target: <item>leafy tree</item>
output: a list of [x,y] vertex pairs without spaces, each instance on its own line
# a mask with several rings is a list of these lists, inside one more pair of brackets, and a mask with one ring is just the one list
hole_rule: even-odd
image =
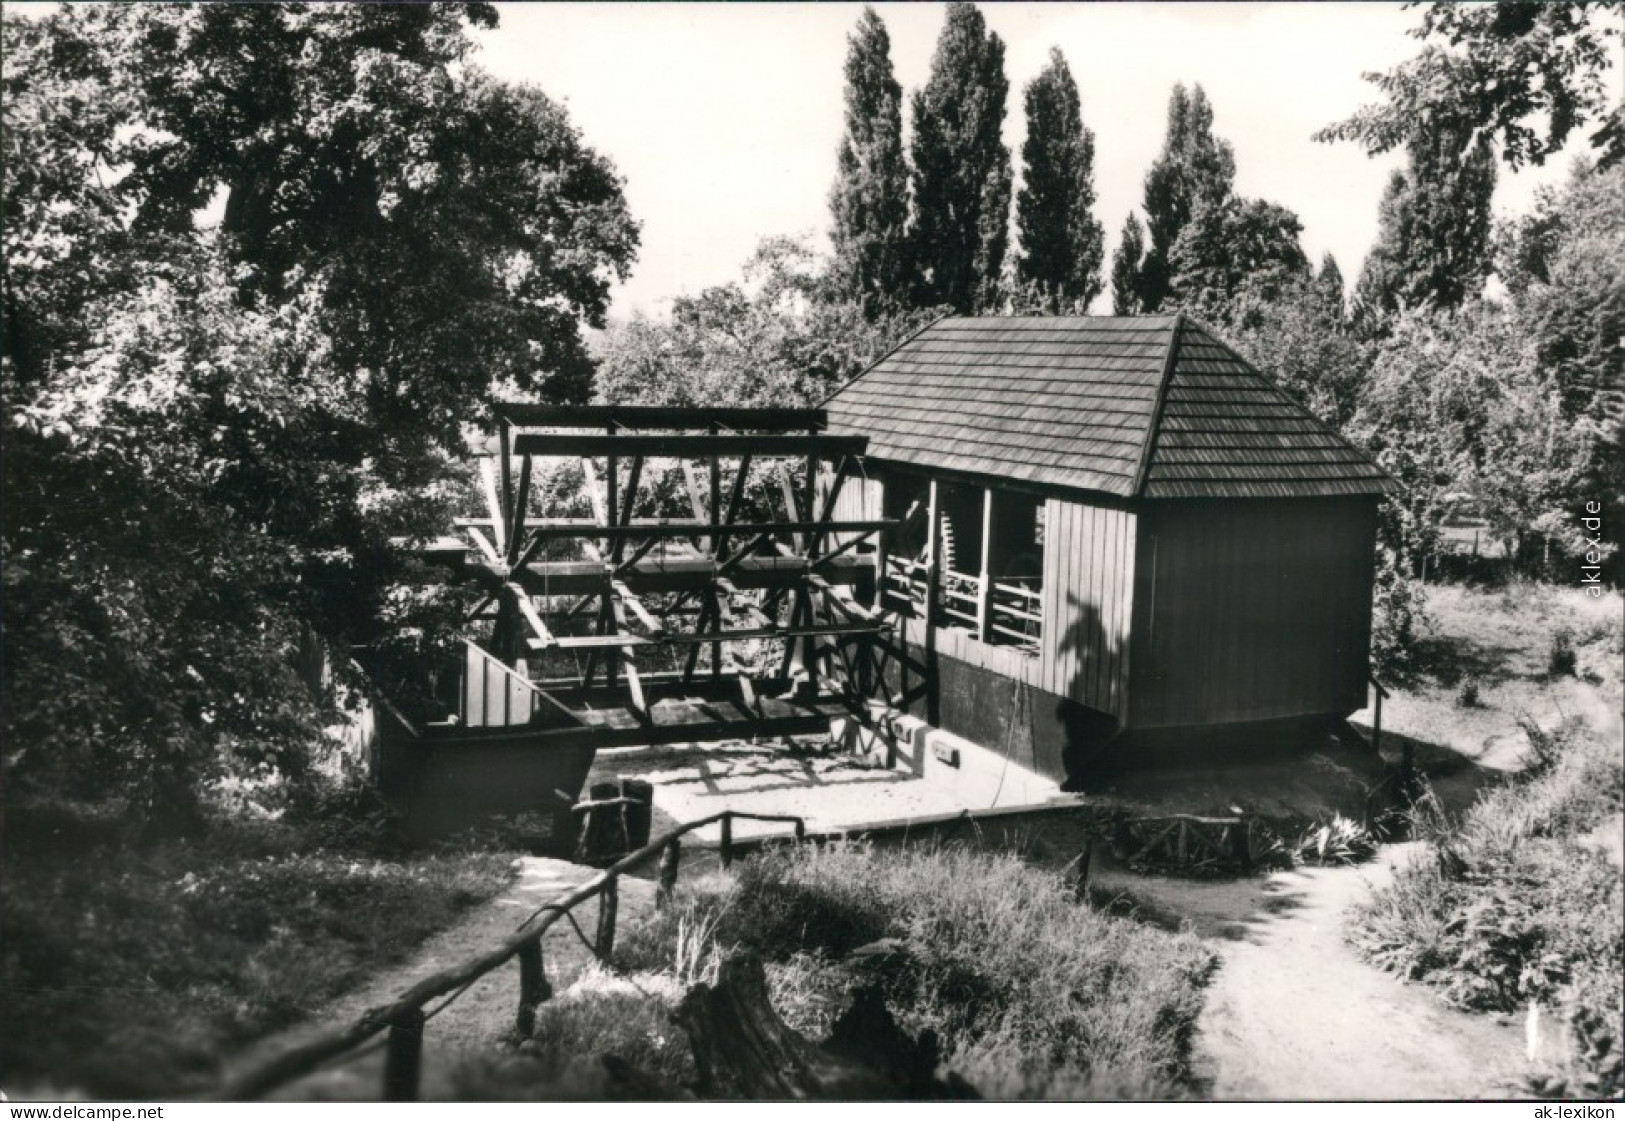
[[1356,301],[1365,316],[1376,320],[1405,308],[1454,308],[1478,294],[1491,267],[1492,199],[1497,177],[1491,149],[1459,130],[1444,127],[1417,135],[1410,145],[1408,167],[1393,174],[1379,206],[1379,232],[1356,287]]
[[1017,278],[1037,286],[1046,309],[1051,315],[1065,310],[1084,313],[1102,289],[1103,229],[1092,213],[1095,196],[1093,180],[1094,136],[1083,124],[1078,90],[1061,51],[1052,48],[1048,67],[1025,88],[1027,132],[1022,151],[1025,177],[1015,206],[1022,251],[1017,263]]
[[[610,278],[626,268],[637,238],[612,168],[582,145],[560,109],[536,91],[499,85],[467,63],[466,22],[490,17],[485,7],[222,6],[69,8],[39,20],[5,19],[4,296],[7,343],[0,379],[8,423],[1,461],[9,510],[3,529],[5,674],[0,719],[10,790],[129,795],[150,811],[183,817],[203,782],[225,773],[298,775],[319,715],[288,663],[307,622],[338,642],[361,637],[384,602],[388,537],[436,529],[462,424],[481,415],[498,378],[579,399],[588,370],[578,324],[601,319]],[[221,229],[198,231],[195,214],[218,193],[227,200]]]
[[1199,210],[1221,208],[1231,194],[1235,171],[1233,152],[1229,144],[1212,135],[1212,110],[1199,84],[1188,94],[1182,84],[1175,86],[1168,106],[1167,129],[1163,150],[1147,174],[1144,189],[1144,204],[1150,243],[1140,267],[1138,285],[1142,310],[1155,313],[1169,296],[1173,283],[1173,252],[1186,226]]
[[1468,500],[1489,519],[1510,554],[1531,567],[1549,540],[1566,551],[1581,547],[1572,511],[1597,432],[1590,420],[1565,418],[1558,386],[1540,366],[1534,348],[1514,313],[1492,305],[1474,302],[1453,313],[1413,313],[1401,317],[1379,348],[1351,432],[1406,487],[1383,534],[1403,556],[1416,558],[1437,552],[1443,516]]
[[1343,329],[1340,305],[1329,302],[1323,286],[1324,270],[1319,277],[1296,272],[1284,279],[1269,274],[1245,278],[1212,322],[1226,340],[1317,416],[1341,431],[1353,420],[1371,364],[1371,348]]
[[1144,309],[1141,288],[1145,253],[1143,229],[1137,217],[1131,212],[1126,219],[1113,258],[1111,274],[1111,286],[1114,314],[1118,316],[1140,314]]
[[996,305],[1007,241],[1011,184],[1010,154],[1000,138],[1009,84],[1003,72],[1004,44],[997,34],[988,32],[981,14],[972,3],[950,3],[926,85],[912,97],[914,212],[912,235],[915,259],[921,272],[917,306],[945,305],[962,314]]
[[1183,229],[1168,259],[1172,274],[1166,299],[1203,317],[1218,318],[1243,284],[1248,282],[1256,298],[1308,277],[1310,267],[1300,244],[1301,222],[1293,212],[1271,202],[1230,197],[1219,203],[1199,206]]
[[1344,279],[1340,268],[1333,254],[1327,251],[1323,257],[1315,278],[1315,289],[1335,322],[1341,324],[1343,320],[1345,300]]
[[1585,473],[1573,497],[1575,508],[1586,498],[1605,502],[1604,536],[1617,546],[1625,527],[1625,376],[1621,371],[1619,341],[1625,332],[1625,164],[1601,171],[1581,161],[1561,190],[1545,193],[1532,213],[1503,233],[1500,272],[1513,296],[1515,313],[1533,347],[1538,366],[1551,378],[1568,422],[1588,421],[1597,435]]
[[884,25],[871,7],[866,6],[849,43],[845,69],[845,130],[838,153],[838,173],[830,198],[834,252],[832,281],[845,298],[856,301],[870,320],[897,309],[909,296],[907,167],[902,145],[901,88],[893,76],[889,38]]
[[1440,0],[1427,6],[1420,25],[1410,33],[1425,44],[1420,54],[1385,74],[1365,74],[1381,91],[1385,100],[1317,133],[1318,141],[1353,140],[1381,153],[1415,142],[1445,120],[1465,124],[1473,142],[1495,140],[1509,165],[1539,164],[1563,147],[1573,130],[1599,121],[1590,141],[1606,164],[1625,156],[1625,134],[1619,105],[1610,106],[1610,94],[1617,95],[1617,84],[1607,78],[1613,59],[1608,39],[1619,39],[1618,2],[1542,2],[1503,0],[1493,4],[1464,4]]
[[830,268],[802,239],[765,238],[744,268],[742,281],[707,288],[696,296],[675,299],[669,323],[635,314],[628,323],[610,327],[600,348],[598,391],[602,401],[682,405],[813,406],[943,309],[900,313],[869,320],[855,302],[832,297],[836,287],[827,280]]

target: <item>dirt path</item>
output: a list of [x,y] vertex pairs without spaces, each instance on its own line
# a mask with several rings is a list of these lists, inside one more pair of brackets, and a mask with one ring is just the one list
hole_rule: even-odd
[[[411,960],[377,975],[362,987],[334,1001],[310,1023],[264,1041],[241,1059],[245,1064],[278,1051],[321,1028],[353,1019],[369,1008],[388,1002],[415,982],[500,941],[539,906],[558,897],[597,873],[596,869],[555,859],[520,857],[515,880],[506,890],[427,942]],[[518,980],[516,964],[490,972],[427,1024],[424,1041],[422,1098],[439,1101],[455,1096],[457,1076],[462,1060],[513,1042]],[[382,1050],[378,1050],[297,1081],[271,1097],[275,1100],[365,1101],[379,1099],[383,1064]],[[545,969],[555,992],[564,990],[592,957],[567,921],[552,926],[543,945]],[[621,878],[618,917],[622,924],[653,906],[653,883],[627,876]],[[576,909],[577,920],[589,939],[594,937],[598,910],[591,901]]]
[[1195,1066],[1211,1097],[1222,1099],[1451,1099],[1498,1095],[1498,1083],[1523,1069],[1523,1027],[1450,1010],[1423,986],[1409,985],[1360,961],[1343,939],[1344,913],[1372,887],[1390,882],[1395,865],[1410,858],[1417,845],[1385,846],[1376,862],[1357,867],[1307,868],[1273,874],[1262,880],[1210,883],[1136,877],[1108,868],[1096,883],[1129,891],[1162,918],[1184,917],[1213,947],[1222,959],[1197,1026]]

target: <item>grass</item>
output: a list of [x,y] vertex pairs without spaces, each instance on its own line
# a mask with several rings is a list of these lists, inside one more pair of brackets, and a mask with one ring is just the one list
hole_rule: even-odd
[[666,1015],[690,984],[712,978],[723,955],[745,948],[763,956],[776,1009],[789,1025],[813,1040],[823,1039],[857,987],[878,979],[901,1026],[912,1035],[933,1029],[941,1041],[944,1067],[996,1098],[1171,1097],[1188,1091],[1190,1036],[1214,958],[1193,935],[1168,933],[1076,903],[1060,875],[1025,864],[1016,856],[957,847],[920,847],[880,853],[861,845],[772,849],[728,871],[699,877],[681,887],[673,904],[625,930],[617,948],[618,983],[594,975],[543,1008],[530,1067],[532,1096],[602,1095],[600,1057],[611,1053],[674,1089],[693,1080],[688,1044]]
[[507,883],[511,855],[455,851],[384,859],[365,850],[312,846],[307,831],[269,822],[214,822],[206,835],[144,847],[131,846],[112,811],[55,808],[11,811],[6,822],[4,946],[0,959],[0,1045],[7,1088],[119,1098],[174,1097],[208,1085],[223,1051],[302,1018],[380,965],[400,960],[428,935]]
[[1546,1072],[1544,1085],[1568,1094],[1606,1096],[1621,1092],[1621,1037],[1625,1022],[1625,905],[1620,868],[1588,841],[1588,833],[1617,822],[1625,796],[1619,747],[1587,733],[1582,723],[1572,720],[1550,733],[1527,721],[1528,765],[1521,775],[1489,791],[1457,821],[1438,817],[1424,824],[1431,838],[1422,856],[1397,871],[1393,882],[1353,912],[1349,937],[1358,952],[1378,966],[1434,986],[1449,1002],[1468,1009],[1521,1013],[1533,1003],[1557,1012],[1567,1027],[1567,1056],[1558,1070]]
[[1625,696],[1625,602],[1617,589],[1592,598],[1581,588],[1517,581],[1492,589],[1459,584],[1429,584],[1427,592],[1434,633],[1422,640],[1416,658],[1417,670],[1384,705],[1383,728],[1422,742],[1445,746],[1476,760],[1486,751],[1489,765],[1504,766],[1503,747],[1515,750],[1522,740],[1517,717],[1528,712],[1549,726],[1563,716],[1590,712],[1588,695],[1599,698],[1601,707],[1618,713]]

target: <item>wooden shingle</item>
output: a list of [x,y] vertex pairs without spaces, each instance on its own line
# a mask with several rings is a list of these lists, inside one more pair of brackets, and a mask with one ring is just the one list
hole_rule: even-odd
[[868,436],[870,457],[915,466],[1128,498],[1249,497],[1313,497],[1383,493],[1394,484],[1366,455],[1308,412],[1204,328],[1182,317],[946,317],[917,334],[833,395],[827,402],[830,432]]

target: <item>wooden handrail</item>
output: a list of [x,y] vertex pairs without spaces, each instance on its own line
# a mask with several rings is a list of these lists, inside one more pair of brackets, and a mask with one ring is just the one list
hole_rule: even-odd
[[[806,837],[805,819],[791,815],[770,815],[726,810],[677,827],[620,859],[583,884],[534,912],[517,930],[495,946],[416,982],[390,1003],[369,1009],[350,1023],[323,1032],[228,1080],[212,1100],[237,1101],[254,1099],[356,1049],[387,1028],[391,1034],[384,1089],[389,1101],[415,1097],[424,1019],[423,1005],[437,997],[451,994],[523,954],[527,959],[546,931],[574,907],[591,898],[616,891],[615,882],[624,873],[655,856],[687,834],[720,821],[723,827],[722,860],[731,861],[731,827],[733,819],[794,824],[797,841]],[[538,983],[532,969],[523,969],[521,979],[522,996],[519,1023],[532,1018],[534,1006],[525,1007],[524,994],[545,990],[545,977]],[[599,933],[606,945],[613,942],[613,916],[606,922],[601,914]]]

